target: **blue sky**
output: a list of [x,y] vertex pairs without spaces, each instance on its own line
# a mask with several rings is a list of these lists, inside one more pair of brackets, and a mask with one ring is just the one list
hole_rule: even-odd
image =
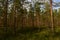
[[[52,0],[55,2],[60,2],[60,0]],[[32,0],[27,0],[30,1]]]
[[[60,2],[60,0],[52,0],[55,2]],[[53,7],[53,9],[57,9],[60,8],[60,7]]]
[[[54,2],[58,2],[56,3],[60,2],[60,0],[52,0]],[[53,9],[57,9],[60,8],[60,7],[53,7]],[[30,1],[32,0],[27,0]]]
[[55,2],[60,2],[60,0],[52,0]]

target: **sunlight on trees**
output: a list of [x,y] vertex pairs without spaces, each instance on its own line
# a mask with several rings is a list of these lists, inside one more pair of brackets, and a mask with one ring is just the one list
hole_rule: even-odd
[[[29,2],[24,0],[0,0],[0,33],[1,37],[0,38],[4,40],[5,39],[10,40],[11,37],[11,40],[15,40],[13,39],[17,40],[15,39],[20,40],[20,39],[23,40],[53,40],[54,39],[55,40],[56,37],[56,39],[57,40],[57,39],[60,40],[59,35],[60,37],[60,8],[58,9],[53,9],[52,6],[53,6],[52,2],[53,4],[52,0],[47,1],[47,3],[45,0],[45,3],[40,3],[37,1],[38,2],[34,1],[30,2],[32,1]],[[55,33],[54,34],[54,35],[51,34]],[[42,8],[44,9],[41,9]]]

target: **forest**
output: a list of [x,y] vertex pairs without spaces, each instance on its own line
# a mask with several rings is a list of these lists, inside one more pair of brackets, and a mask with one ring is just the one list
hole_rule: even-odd
[[52,0],[47,0],[50,2],[48,2],[43,3],[35,2],[34,7],[31,2],[27,2],[24,0],[0,0],[0,40],[60,40],[60,8],[56,9],[53,9],[52,6]]

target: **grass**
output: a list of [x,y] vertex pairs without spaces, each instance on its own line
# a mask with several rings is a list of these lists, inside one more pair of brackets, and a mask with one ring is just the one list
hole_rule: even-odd
[[[8,30],[7,35],[6,33],[2,33],[5,35],[1,36],[0,40],[1,39],[2,40],[60,40],[60,29],[58,28],[55,29],[55,31],[54,35],[52,35],[51,30],[47,28],[46,29],[42,28],[38,29],[40,28],[23,28],[25,29],[18,30],[16,31],[16,35],[15,35],[13,30],[11,29]],[[12,30],[12,31],[11,32],[11,30]]]

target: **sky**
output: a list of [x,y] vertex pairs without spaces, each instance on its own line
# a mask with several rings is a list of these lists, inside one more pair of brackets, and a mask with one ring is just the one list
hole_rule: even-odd
[[[58,2],[56,3],[60,2],[60,0],[52,0],[54,2]],[[60,7],[53,7],[53,9],[57,9],[60,8]],[[32,0],[27,0],[30,1]]]
[[[60,3],[60,0],[53,0],[53,1],[58,3],[59,1]],[[57,9],[60,8],[60,7],[53,7],[53,9]]]
[[60,0],[52,0],[55,2],[60,2]]
[[[60,0],[53,0],[53,2],[58,2],[56,3],[60,2]],[[53,7],[53,9],[56,9],[60,8],[60,7]],[[30,0],[29,0],[27,1],[32,1]]]
[[[52,0],[55,2],[60,2],[60,0]],[[27,0],[30,1],[32,0]]]

